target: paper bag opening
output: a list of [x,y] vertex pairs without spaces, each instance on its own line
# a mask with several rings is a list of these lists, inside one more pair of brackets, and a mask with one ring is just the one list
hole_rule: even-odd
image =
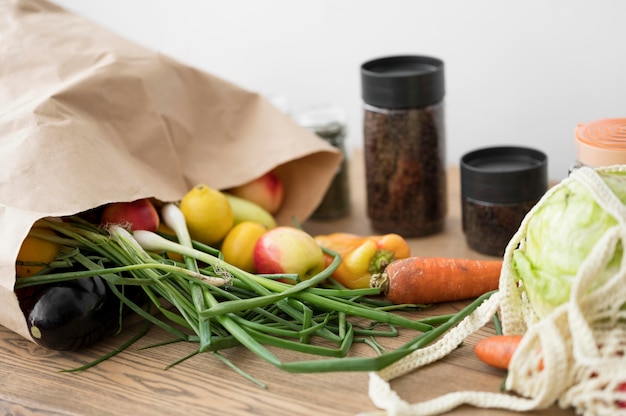
[[13,289],[15,281],[15,261],[20,245],[34,222],[41,217],[71,215],[111,202],[153,197],[162,201],[177,201],[194,185],[201,183],[220,189],[234,187],[274,169],[285,183],[285,200],[276,218],[280,224],[306,220],[321,200],[340,164],[342,153],[300,126],[258,94],[243,89],[222,79],[135,44],[83,18],[41,0],[0,3],[0,37],[4,40],[0,54],[0,158],[0,229],[3,235],[0,250],[0,324],[28,338],[28,332]]

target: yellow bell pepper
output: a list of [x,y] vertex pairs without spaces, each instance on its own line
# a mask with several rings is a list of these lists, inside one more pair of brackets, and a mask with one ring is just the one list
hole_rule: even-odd
[[[333,233],[326,235],[320,235],[315,237],[316,242],[321,246],[338,253],[341,257],[341,263],[332,276],[337,282],[350,289],[365,288],[370,287],[370,279],[373,274],[380,273],[392,260],[410,257],[410,247],[404,238],[396,234],[364,236],[348,233]],[[332,260],[332,256],[326,256],[327,266]]]

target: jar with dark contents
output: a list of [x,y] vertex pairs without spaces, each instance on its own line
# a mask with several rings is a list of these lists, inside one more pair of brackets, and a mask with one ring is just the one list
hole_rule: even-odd
[[366,178],[367,213],[373,228],[378,232],[399,234],[405,237],[423,237],[440,232],[444,227],[447,210],[444,110],[444,83],[443,62],[436,58],[421,56],[394,56],[368,61],[361,66],[362,97],[364,102],[364,114],[363,125]]
[[345,110],[341,107],[329,104],[312,106],[299,111],[295,116],[296,123],[313,131],[317,135],[342,152],[343,159],[333,179],[322,200],[310,217],[313,219],[322,220],[337,219],[348,215],[350,211],[350,195],[348,171],[348,157],[345,149],[346,127],[346,117]]
[[461,158],[461,179],[462,225],[468,246],[474,250],[483,254],[502,257],[509,242],[519,228],[525,216],[546,192],[548,187],[547,170],[547,157],[542,151],[521,147],[490,147],[468,153]]

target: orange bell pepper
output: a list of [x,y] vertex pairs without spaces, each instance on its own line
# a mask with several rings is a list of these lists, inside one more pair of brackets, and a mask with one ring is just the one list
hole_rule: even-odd
[[[341,256],[341,263],[331,277],[347,288],[353,289],[370,287],[370,281],[372,274],[380,273],[392,260],[410,257],[410,247],[404,238],[396,234],[364,236],[348,233],[331,233],[333,234],[315,236],[315,240],[321,246],[336,252]],[[333,260],[331,256],[325,255],[327,267]]]

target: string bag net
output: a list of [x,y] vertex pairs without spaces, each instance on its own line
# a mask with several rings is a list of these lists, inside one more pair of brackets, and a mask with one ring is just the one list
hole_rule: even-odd
[[[580,168],[547,192],[528,214],[506,248],[498,291],[483,303],[478,309],[436,342],[377,372],[370,373],[369,395],[373,403],[382,410],[363,414],[372,415],[417,416],[442,414],[462,405],[522,412],[543,409],[555,405],[565,409],[570,408],[580,415],[626,415],[626,249],[626,165],[617,165],[598,169]],[[423,402],[412,404],[402,399],[391,387],[392,380],[438,360],[453,352],[470,335],[491,321],[496,312],[499,316],[504,334],[522,334],[523,338],[512,358],[504,386],[504,392],[464,391],[454,392]],[[562,238],[558,255],[551,253],[535,240],[547,241],[547,246]],[[537,287],[549,295],[537,296]],[[550,254],[551,264],[545,260]]]

